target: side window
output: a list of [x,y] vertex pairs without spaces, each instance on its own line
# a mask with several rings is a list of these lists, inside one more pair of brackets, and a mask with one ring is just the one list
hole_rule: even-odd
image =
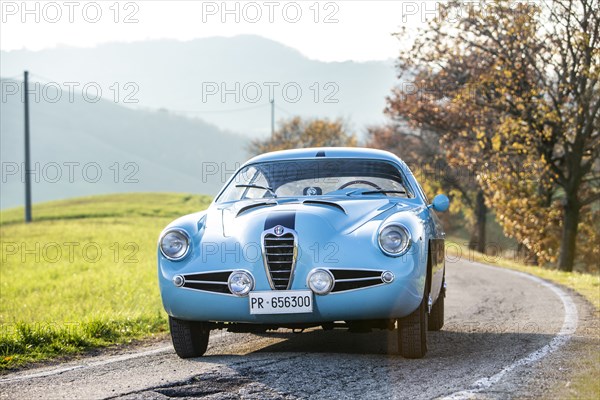
[[[263,189],[257,188],[243,188],[244,191],[240,197],[242,199],[254,199],[267,197],[271,197],[270,192]],[[269,187],[269,184],[264,174],[260,171],[252,168],[253,175],[247,184],[251,185],[255,185],[263,187]]]
[[265,190],[245,187],[237,187],[237,185],[252,185],[267,186],[266,179],[263,174],[254,167],[250,166],[239,171],[233,181],[231,181],[228,187],[220,197],[218,202],[225,202],[234,200],[260,198],[265,195]]
[[265,187],[269,187],[269,183],[267,180],[265,176],[262,172],[257,171],[257,173],[251,183],[252,184]]

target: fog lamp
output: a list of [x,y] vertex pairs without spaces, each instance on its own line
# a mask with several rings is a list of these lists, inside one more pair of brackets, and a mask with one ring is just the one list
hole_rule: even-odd
[[334,278],[330,271],[323,269],[315,269],[310,272],[308,276],[307,283],[309,287],[315,294],[320,295],[324,295],[329,293],[333,289],[334,283]]
[[239,270],[231,273],[228,279],[228,287],[231,293],[237,296],[247,296],[254,287],[254,278],[248,271]]

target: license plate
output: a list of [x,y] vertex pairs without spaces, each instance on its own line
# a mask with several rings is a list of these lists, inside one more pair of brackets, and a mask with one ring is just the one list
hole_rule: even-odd
[[280,314],[311,313],[313,310],[313,300],[312,291],[272,291],[250,292],[249,297],[250,314]]

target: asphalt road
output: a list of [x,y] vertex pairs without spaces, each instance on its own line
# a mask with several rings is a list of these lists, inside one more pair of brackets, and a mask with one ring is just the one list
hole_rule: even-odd
[[324,331],[318,329],[300,334],[284,331],[262,335],[234,334],[217,331],[212,333],[207,354],[200,359],[180,360],[167,342],[117,355],[103,355],[45,368],[24,371],[0,377],[0,398],[23,399],[81,398],[159,399],[197,397],[212,399],[329,398],[383,399],[388,398],[509,398],[529,393],[527,374],[544,364],[551,354],[555,359],[577,328],[577,308],[572,297],[563,290],[538,279],[522,274],[464,261],[447,264],[446,324],[442,331],[429,334],[429,354],[422,360],[406,360],[397,355],[396,332],[348,333],[344,330]]

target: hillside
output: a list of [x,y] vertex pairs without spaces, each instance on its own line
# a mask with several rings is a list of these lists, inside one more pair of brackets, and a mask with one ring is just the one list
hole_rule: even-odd
[[[56,87],[36,88],[41,95],[30,98],[31,130],[31,151],[33,175],[33,201],[37,202],[86,195],[120,192],[137,192],[160,191],[202,193],[214,193],[222,186],[223,178],[220,174],[202,174],[202,172],[221,170],[221,165],[230,170],[247,158],[245,138],[222,130],[201,120],[182,117],[166,112],[155,112],[131,109],[105,99],[93,103],[76,94],[70,100],[68,92],[64,92],[59,101],[51,102],[58,95]],[[3,168],[1,208],[12,207],[23,204],[23,119],[23,106],[19,94],[5,96],[0,109],[0,154]],[[2,79],[3,93],[6,86],[21,83]]]
[[[116,81],[121,85],[131,81],[138,85],[139,91],[135,96],[140,103],[128,105],[134,107],[165,108],[186,115],[198,117],[224,128],[247,135],[258,136],[268,134],[270,127],[269,89],[265,82],[273,82],[278,119],[294,115],[316,117],[347,118],[358,132],[368,125],[382,122],[386,96],[397,82],[392,62],[335,62],[329,63],[308,59],[297,51],[279,43],[257,36],[238,36],[230,38],[212,37],[183,42],[172,40],[158,40],[130,43],[111,43],[92,48],[64,47],[39,51],[20,50],[1,53],[2,61],[0,72],[3,76],[14,76],[27,69],[54,82],[98,82],[106,93]],[[239,98],[232,94],[222,98],[221,83],[225,90],[233,90]],[[215,84],[219,92],[210,96],[210,84]],[[297,97],[294,87],[299,87],[302,93]],[[283,86],[290,84],[287,93],[283,93]]]

